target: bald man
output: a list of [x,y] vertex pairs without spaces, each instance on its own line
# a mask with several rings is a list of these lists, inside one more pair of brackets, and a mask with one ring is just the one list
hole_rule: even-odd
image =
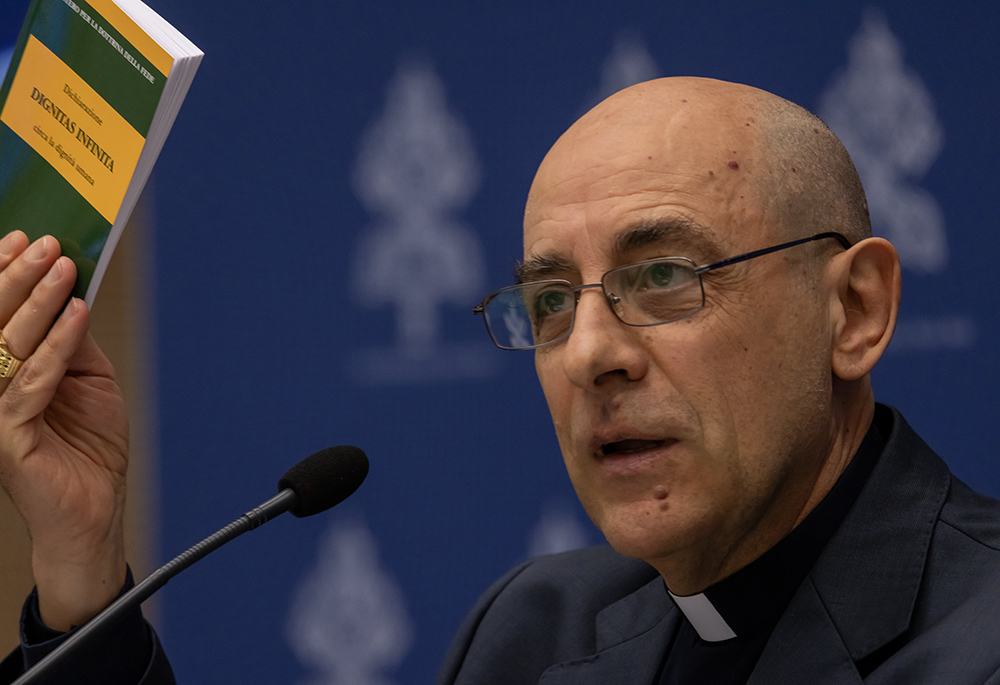
[[[538,169],[525,212],[525,255],[516,285],[488,296],[478,308],[499,347],[532,350],[569,475],[585,509],[612,545],[534,560],[511,571],[485,594],[459,633],[441,671],[440,682],[467,685],[658,683],[1000,683],[1000,503],[971,493],[891,408],[875,404],[868,374],[889,343],[898,310],[900,277],[897,254],[885,240],[872,238],[861,186],[845,150],[821,122],[796,106],[753,88],[700,79],[669,79],[642,84],[615,95],[582,118],[555,145]],[[32,531],[37,592],[24,608],[22,648],[0,664],[0,683],[9,682],[129,584],[120,536],[128,433],[112,369],[87,334],[87,308],[75,300],[62,310],[76,274],[51,238],[34,242],[15,232],[0,241],[0,318],[7,366],[0,381],[0,475]],[[159,644],[137,612],[61,682],[161,685],[174,681]]]
[[872,236],[863,191],[846,151],[820,120],[795,105],[753,88],[703,79],[664,79],[634,86],[611,97],[579,120],[554,146],[538,169],[524,215],[524,254],[516,285],[489,295],[478,308],[495,343],[507,349],[534,349],[536,367],[571,481],[587,513],[611,545],[529,561],[499,580],[478,603],[453,644],[439,682],[471,685],[657,683],[1000,683],[1000,503],[970,492],[892,409],[875,403],[868,374],[889,344],[900,299],[900,262],[892,245]]

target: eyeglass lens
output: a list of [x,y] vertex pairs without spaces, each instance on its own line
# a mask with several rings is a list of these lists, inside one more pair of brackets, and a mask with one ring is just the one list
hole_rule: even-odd
[[[637,326],[652,325],[678,320],[697,312],[704,303],[699,277],[692,263],[687,260],[672,258],[645,261],[618,268],[606,273],[602,281],[604,290],[615,313],[624,323]],[[498,346],[509,349],[524,349],[554,342],[568,335],[572,329],[578,292],[582,287],[574,287],[564,281],[541,281],[505,288],[486,304],[483,312],[489,332]]]
[[674,321],[688,316],[702,307],[703,300],[699,277],[692,263],[678,259],[661,259],[641,262],[612,270],[605,275],[603,281],[605,292],[617,295],[617,302],[613,301],[615,312],[624,323],[635,326],[652,325]]

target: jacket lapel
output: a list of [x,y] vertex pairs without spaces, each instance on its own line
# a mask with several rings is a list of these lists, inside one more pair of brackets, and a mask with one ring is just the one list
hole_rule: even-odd
[[895,410],[879,406],[880,411],[893,411],[893,427],[884,451],[860,497],[811,574],[818,593],[856,663],[889,643],[908,629],[922,580],[933,532],[950,488],[951,476],[946,466],[915,433]]
[[922,579],[932,534],[950,487],[951,476],[944,464],[893,409],[879,405],[877,412],[892,412],[892,428],[884,450],[860,496],[793,599],[771,637],[748,685],[803,682],[818,683],[862,683],[856,665],[908,630]]
[[597,617],[597,651],[594,655],[555,665],[543,673],[538,685],[609,685],[616,683],[652,685],[657,677],[663,657],[679,625],[680,613],[669,599],[661,578],[657,577],[641,589],[604,609]]

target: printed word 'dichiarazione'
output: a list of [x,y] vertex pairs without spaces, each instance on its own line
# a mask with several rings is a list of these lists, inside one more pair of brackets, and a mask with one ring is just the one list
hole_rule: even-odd
[[64,84],[63,92],[67,95],[79,106],[99,125],[103,123],[100,117],[87,105],[83,101],[76,92],[73,91],[69,84]]
[[70,133],[75,135],[76,139],[82,143],[86,149],[92,153],[97,159],[102,164],[110,171],[114,172],[114,160],[104,149],[61,109],[37,88],[33,88],[32,98],[47,111]]

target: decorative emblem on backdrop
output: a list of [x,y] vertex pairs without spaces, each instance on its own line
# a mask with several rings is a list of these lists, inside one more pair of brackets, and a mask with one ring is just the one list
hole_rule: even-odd
[[351,285],[356,302],[370,308],[391,308],[395,316],[395,339],[393,347],[358,351],[349,368],[358,381],[368,383],[424,382],[495,375],[499,361],[486,342],[463,344],[445,341],[441,315],[446,304],[467,310],[478,298],[485,285],[485,262],[481,243],[476,233],[457,216],[469,204],[479,185],[480,169],[469,131],[458,116],[447,110],[444,85],[428,63],[403,63],[388,86],[385,110],[363,137],[355,169],[354,188],[358,198],[376,219],[358,241],[352,264]]
[[616,92],[641,82],[658,78],[662,73],[650,54],[641,33],[633,30],[621,30],[616,36],[611,52],[605,59],[602,66],[599,86],[588,97],[584,105],[585,112]]
[[917,73],[904,64],[902,46],[879,13],[867,11],[861,28],[850,43],[848,68],[821,95],[819,114],[841,139],[850,152],[864,184],[874,229],[895,245],[906,268],[919,273],[936,273],[947,266],[948,252],[942,211],[932,195],[916,185],[940,153],[944,132],[936,116],[932,97]]
[[[849,66],[832,81],[821,96],[817,112],[843,142],[850,153],[864,185],[874,232],[887,238],[897,248],[903,267],[919,275],[938,274],[947,268],[949,254],[943,211],[931,193],[917,185],[940,153],[944,138],[943,128],[937,118],[932,96],[918,74],[904,63],[902,46],[879,11],[867,10],[862,25],[849,44]],[[976,325],[965,316],[950,316],[901,319],[889,351],[970,347],[975,343]]]
[[287,625],[287,638],[292,649],[302,663],[318,672],[308,683],[312,685],[391,685],[384,672],[398,667],[412,646],[412,622],[406,610],[402,591],[390,573],[380,565],[375,540],[366,526],[361,522],[345,523],[341,521],[334,523],[321,540],[317,564],[296,591]]
[[537,523],[530,534],[528,542],[528,556],[532,557],[563,552],[581,548],[589,545],[587,530],[579,520],[571,507],[564,501],[553,499],[546,504]]

